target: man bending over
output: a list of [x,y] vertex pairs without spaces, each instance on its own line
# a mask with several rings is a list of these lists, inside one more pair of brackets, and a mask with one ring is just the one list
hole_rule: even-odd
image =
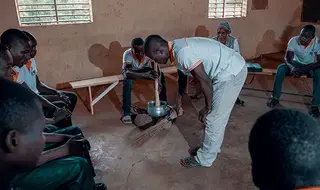
[[290,39],[287,49],[285,59],[285,63],[278,66],[275,81],[274,80],[273,94],[272,98],[268,101],[267,106],[272,107],[276,106],[279,102],[281,94],[282,86],[285,76],[290,75],[295,77],[299,77],[303,75],[307,75],[313,77],[313,95],[312,104],[309,110],[309,114],[315,117],[319,117],[320,113],[318,108],[320,105],[320,55],[320,45],[318,37],[315,36],[316,28],[312,25],[306,25],[301,31],[299,36],[294,37]]
[[132,124],[130,113],[131,115],[131,88],[134,80],[160,80],[159,84],[161,88],[159,89],[160,93],[159,98],[163,101],[167,101],[166,93],[165,80],[163,73],[160,74],[160,79],[158,79],[158,73],[155,72],[151,60],[145,56],[143,48],[144,43],[143,39],[139,38],[132,39],[131,48],[125,51],[123,55],[123,74],[124,78],[123,85],[123,116],[122,121],[126,124]]
[[[199,120],[205,124],[205,136],[202,147],[197,147],[190,151],[191,156],[181,160],[181,164],[187,168],[196,167],[210,167],[213,163],[220,151],[224,135],[225,130],[230,114],[247,76],[247,69],[244,58],[233,50],[212,39],[206,38],[183,38],[168,42],[158,35],[151,35],[146,39],[145,46],[146,55],[155,61],[161,64],[166,64],[168,60],[175,63],[176,67],[186,75],[192,75],[195,79],[199,81],[202,91],[205,97],[205,106],[199,113]],[[184,86],[180,85],[179,92],[183,92],[186,87],[186,82]],[[177,106],[178,108],[181,101],[179,96]]]
[[252,175],[254,183],[259,189],[264,190],[320,190],[320,130],[318,121],[309,115],[296,110],[288,109],[275,109],[270,111],[258,118],[251,131],[249,139],[249,150],[252,162]]

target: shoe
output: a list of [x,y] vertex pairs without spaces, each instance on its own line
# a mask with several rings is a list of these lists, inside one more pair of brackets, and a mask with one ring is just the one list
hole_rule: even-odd
[[121,119],[124,124],[132,124],[132,120],[130,115],[126,115],[127,116],[123,116]]
[[311,107],[309,110],[309,114],[314,117],[317,118],[320,116],[320,113],[318,107]]
[[270,98],[268,102],[267,101],[267,106],[271,108],[272,108],[279,104],[279,100],[278,100],[274,98]]
[[96,183],[95,186],[95,190],[107,190],[107,186],[103,183]]
[[238,98],[237,97],[236,104],[236,105],[243,106],[245,106],[245,102],[242,100]]

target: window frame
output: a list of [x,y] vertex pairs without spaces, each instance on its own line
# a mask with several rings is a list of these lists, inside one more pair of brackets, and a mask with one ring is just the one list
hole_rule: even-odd
[[[214,3],[210,3],[210,0],[208,0],[208,13],[207,15],[208,19],[234,19],[245,18],[247,17],[248,7],[248,0],[240,0],[243,2],[239,3],[235,2],[233,3],[229,3],[225,2],[228,0],[220,0],[223,2],[217,2],[219,0],[215,0],[216,2]],[[229,4],[235,4],[234,7],[233,15],[229,14],[231,15],[229,16],[225,14],[226,5]],[[236,7],[237,4],[241,4],[240,16],[237,16],[235,11]],[[217,16],[217,5],[218,5],[220,4],[224,5],[220,8],[219,6],[218,10],[222,8],[222,16]],[[210,6],[215,6],[215,8],[213,7]],[[219,13],[221,13],[220,11]],[[213,15],[215,16],[212,16]]]
[[[20,0],[15,0],[16,11],[19,24],[20,27],[30,27],[53,26],[68,25],[89,24],[93,22],[92,0],[88,0],[88,3],[78,2],[80,3],[57,3],[57,0],[53,0],[53,3],[42,3],[26,4],[22,4],[22,5],[17,2]],[[21,17],[21,12],[38,12],[43,11],[43,12],[50,11],[54,11],[55,15],[25,16]],[[58,5],[88,5],[89,9],[70,9],[58,10]],[[19,9],[20,6],[40,6],[38,5],[43,6],[45,5],[54,6],[54,9],[46,9],[22,10]],[[25,22],[21,22],[21,18],[51,18],[55,17],[56,20],[51,22],[52,21]],[[90,13],[86,15],[78,14],[73,14],[59,15],[57,14],[61,11],[72,11],[75,10],[86,10]],[[90,19],[69,20],[65,20],[61,21],[61,18],[59,21],[59,16],[88,16],[91,18]],[[80,21],[77,23],[68,23],[75,21]]]

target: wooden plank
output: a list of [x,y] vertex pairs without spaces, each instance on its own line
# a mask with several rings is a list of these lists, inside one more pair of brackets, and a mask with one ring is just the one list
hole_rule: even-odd
[[[108,84],[123,80],[123,76],[121,75],[115,75],[111,76],[103,77],[98,78],[82,80],[80,81],[70,82],[70,84],[74,89],[88,87],[89,85],[91,86],[95,86]],[[174,66],[170,66],[172,67],[166,67],[161,69],[162,72],[168,74],[177,72],[177,68]]]
[[88,86],[89,94],[90,108],[91,114],[94,115],[93,105],[92,96],[91,86]]
[[90,86],[95,86],[108,84],[113,83],[116,81],[120,81],[123,80],[123,76],[121,75],[114,75],[112,76],[102,77],[98,78],[83,80],[74,82],[70,82],[70,84],[72,87],[73,88],[82,88]]

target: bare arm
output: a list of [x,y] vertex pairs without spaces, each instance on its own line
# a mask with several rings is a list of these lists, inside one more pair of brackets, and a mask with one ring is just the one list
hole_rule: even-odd
[[204,63],[200,63],[196,68],[191,71],[191,73],[195,79],[196,79],[199,81],[203,94],[204,92],[205,100],[205,107],[209,110],[213,109],[212,108],[212,96],[213,94],[212,81],[205,72],[203,64]]
[[[50,110],[54,111],[58,109],[58,107],[53,104],[43,97],[41,95],[37,94],[38,99],[39,97],[40,102],[44,108],[46,108]],[[29,88],[27,84],[26,83],[22,83],[22,87],[23,85],[24,87]]]
[[304,74],[305,74],[310,71],[313,70],[320,68],[320,55],[317,55],[317,62],[316,62],[312,64],[307,65],[301,68],[301,73]]
[[149,72],[141,71],[143,72],[135,71],[132,70],[130,65],[127,64],[126,63],[123,71],[125,74],[127,78],[127,79],[136,80],[154,80],[154,79],[150,73],[150,72],[154,72],[152,71],[147,71]]
[[40,81],[38,75],[36,77],[36,82],[37,88],[39,91],[40,92],[43,94],[50,95],[59,95],[59,92],[57,90],[50,87],[49,87]]
[[292,70],[294,67],[292,64],[293,63],[294,53],[293,51],[286,51],[285,60],[286,65]]

